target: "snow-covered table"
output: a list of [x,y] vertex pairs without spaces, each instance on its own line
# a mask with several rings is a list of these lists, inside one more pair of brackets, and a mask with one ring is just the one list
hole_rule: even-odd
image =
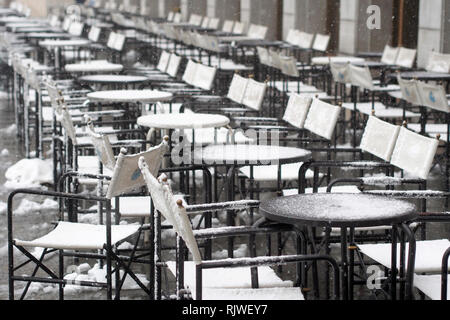
[[170,113],[168,114],[158,114],[142,116],[137,119],[138,125],[151,128],[164,129],[188,129],[211,128],[216,128],[228,125],[230,121],[226,116],[213,114],[185,113]]
[[[354,241],[354,227],[371,227],[392,225],[393,238],[398,226],[402,225],[402,229],[408,228],[405,222],[414,220],[417,216],[417,211],[415,205],[405,201],[383,196],[360,194],[317,194],[304,194],[277,198],[263,201],[260,206],[260,213],[270,220],[297,226],[318,227],[336,227],[341,228],[341,258],[343,299],[353,299],[352,266],[348,264],[349,256],[348,244],[353,245]],[[394,241],[392,253],[396,255],[397,245]],[[351,229],[347,238],[347,228]],[[393,269],[397,268],[394,264]]]
[[38,42],[39,46],[49,51],[52,51],[55,57],[55,67],[60,69],[61,63],[61,50],[69,49],[73,50],[77,50],[77,49],[82,47],[86,47],[90,44],[90,40],[80,39],[49,39]]
[[312,64],[317,65],[328,65],[330,61],[336,63],[348,63],[363,62],[366,60],[365,59],[357,57],[349,56],[337,56],[333,57],[315,57],[311,59]]
[[73,73],[87,73],[108,72],[119,72],[123,70],[123,65],[110,63],[105,60],[93,60],[86,62],[81,63],[69,64],[65,65],[65,71]]
[[145,76],[135,75],[123,75],[101,74],[96,75],[88,75],[80,77],[77,80],[81,83],[85,83],[91,85],[102,85],[113,86],[113,89],[118,89],[117,87],[118,85],[126,87],[128,86],[142,84],[148,82],[149,78]]
[[143,103],[153,103],[165,101],[170,101],[173,95],[171,93],[155,90],[109,90],[105,91],[100,91],[92,92],[87,94],[88,99],[93,102],[116,103],[134,103],[138,102]]

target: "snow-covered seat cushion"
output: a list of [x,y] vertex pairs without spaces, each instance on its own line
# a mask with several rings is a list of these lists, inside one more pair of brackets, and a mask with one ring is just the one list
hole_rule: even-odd
[[[64,222],[59,222],[56,228],[44,236],[31,241],[15,240],[15,244],[19,246],[30,247],[37,247],[61,249],[72,250],[96,250],[103,249],[106,242],[106,225],[97,225],[76,223]],[[114,244],[127,238],[137,232],[140,226],[136,225],[113,225],[111,228],[111,243]]]
[[[420,275],[414,274],[414,286],[422,292],[427,296],[433,300],[441,300],[441,283],[442,279],[441,275]],[[447,300],[450,300],[450,278],[448,278],[447,283]]]
[[[283,297],[289,297],[299,299],[303,299],[300,288],[295,288],[296,292],[292,292],[293,286],[292,281],[284,281],[278,277],[273,269],[269,267],[258,267],[258,273],[259,287],[264,291],[256,292],[260,289],[251,289],[251,275],[250,268],[246,267],[240,267],[236,268],[221,268],[207,269],[203,270],[203,299],[218,297],[220,292],[225,293],[233,293],[244,298],[243,294],[246,292],[251,295],[246,297],[252,299],[257,297],[261,299],[265,298],[270,299],[269,296],[263,298],[262,294],[270,292],[280,291],[280,294],[286,288],[289,294],[283,293]],[[184,263],[184,271],[185,287],[190,290],[195,300],[195,291],[196,285],[195,278],[196,270],[194,262],[189,261]],[[173,262],[168,262],[167,265],[172,273],[176,275],[176,264]],[[244,289],[247,291],[238,292]],[[271,294],[270,296],[275,297]]]
[[[442,265],[442,258],[445,252],[450,246],[450,241],[446,239],[440,240],[418,241],[416,243],[415,273],[430,272],[440,272]],[[358,245],[359,250],[364,254],[379,263],[388,268],[391,267],[391,243],[383,243],[381,244],[370,244]],[[397,256],[397,267],[399,264],[399,253]],[[400,249],[400,245],[398,243],[398,253]],[[407,243],[407,252],[409,247]]]
[[[253,166],[253,177],[255,181],[263,182],[274,181],[278,181],[278,165],[269,165],[265,166]],[[281,166],[281,181],[293,181],[298,180],[299,169],[304,164],[301,162],[299,163],[285,164]],[[244,174],[245,176],[250,177],[250,166],[245,166],[240,169],[240,172]],[[306,179],[313,179],[313,170],[307,170],[306,175]],[[323,174],[319,174],[319,178],[323,176]]]

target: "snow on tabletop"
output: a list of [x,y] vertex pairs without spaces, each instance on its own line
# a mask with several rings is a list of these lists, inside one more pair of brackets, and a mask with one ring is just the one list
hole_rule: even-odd
[[170,114],[164,114],[150,115],[139,117],[137,121],[138,125],[149,127],[175,129],[207,128],[221,127],[226,125],[230,122],[229,118],[222,115],[210,114],[189,113],[187,114],[182,113],[180,114],[172,113]]
[[336,222],[374,220],[395,218],[402,216],[407,213],[415,212],[416,208],[413,204],[407,202],[394,199],[363,194],[332,194],[315,194],[298,196],[291,196],[269,200],[266,206],[263,202],[260,207],[267,210],[271,213],[281,217],[288,217],[292,219],[298,218],[303,220]]

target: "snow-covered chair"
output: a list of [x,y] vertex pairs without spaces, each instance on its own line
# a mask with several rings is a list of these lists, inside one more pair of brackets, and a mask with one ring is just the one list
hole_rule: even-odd
[[330,35],[316,34],[312,47],[313,50],[315,51],[322,52],[326,52],[328,49],[330,39]]
[[[181,297],[183,289],[188,291],[194,300],[234,300],[238,299],[267,300],[304,300],[301,288],[293,286],[293,282],[281,280],[269,266],[281,263],[326,260],[335,268],[336,264],[332,258],[321,257],[313,255],[301,255],[266,257],[243,258],[207,261],[203,260],[196,239],[207,239],[213,237],[226,237],[239,229],[248,235],[252,235],[263,232],[256,227],[233,227],[193,231],[188,214],[197,214],[208,211],[224,210],[234,208],[245,209],[255,205],[255,201],[247,203],[232,202],[221,204],[190,206],[184,206],[181,201],[175,199],[169,184],[162,175],[158,180],[150,173],[144,159],[140,159],[139,165],[154,203],[155,210],[165,218],[173,227],[179,237],[178,255],[181,259],[176,262],[167,262],[168,269],[177,277],[177,296]],[[336,269],[334,269],[334,290],[335,298],[339,297],[339,285],[337,280],[339,276]],[[186,246],[192,256],[192,261],[184,261],[184,246]],[[267,228],[265,232],[270,232]]]
[[409,69],[413,68],[416,57],[417,51],[416,49],[410,49],[402,47],[400,47],[398,53],[397,58],[395,62],[395,66],[396,65],[403,68]]
[[432,52],[428,61],[427,65],[425,69],[428,71],[433,72],[450,73],[450,54],[443,54],[435,52]]
[[399,52],[399,48],[395,48],[388,45],[386,45],[383,52],[381,59],[381,62],[388,65],[395,65]]

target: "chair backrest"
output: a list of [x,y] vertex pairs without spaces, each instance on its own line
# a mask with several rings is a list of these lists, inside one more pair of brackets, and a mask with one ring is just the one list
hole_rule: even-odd
[[386,122],[379,119],[374,116],[370,116],[367,122],[362,138],[360,145],[361,150],[368,152],[388,162],[391,160],[392,155],[400,130],[400,126],[394,125]]
[[263,47],[257,47],[257,51],[259,59],[261,64],[263,64],[267,66],[271,66],[270,60],[271,61],[270,57],[269,50]]
[[373,83],[372,76],[368,67],[367,66],[361,67],[355,66],[351,64],[348,64],[349,71],[350,77],[350,81],[352,85],[360,87],[365,89],[372,90],[373,88]]
[[426,83],[421,81],[417,81],[417,84],[421,98],[422,104],[423,105],[439,111],[446,112],[446,113],[450,112],[449,102],[447,97],[446,92],[443,86]]
[[210,18],[208,17],[204,17],[203,22],[202,20],[201,27],[204,28],[208,28],[210,22]]
[[258,82],[252,79],[249,79],[242,102],[242,104],[254,110],[260,110],[260,109],[262,105],[267,87],[266,83],[264,83]]
[[230,84],[229,91],[228,90],[227,98],[239,104],[241,104],[243,100],[249,81],[249,79],[247,78],[242,77],[236,73],[235,73]]
[[220,43],[218,38],[214,36],[212,36],[204,35],[205,43],[205,49],[215,52],[220,52]]
[[191,60],[189,60],[186,66],[186,68],[182,78],[183,81],[191,85],[194,85],[194,80],[195,78],[198,65],[198,64]]
[[288,32],[287,36],[286,34],[286,42],[291,43],[289,44],[294,44],[296,43],[297,35],[299,31],[295,29],[291,29]]
[[107,43],[107,47],[112,49],[114,48],[115,40],[116,42],[117,33],[114,32],[110,32],[109,36],[108,37]]
[[225,20],[223,25],[222,27],[222,31],[224,32],[231,33],[233,30],[234,25],[234,21],[230,20]]
[[347,63],[338,63],[330,61],[329,64],[332,75],[335,82],[342,83],[350,83],[351,81],[350,74],[350,70]]
[[172,22],[174,18],[174,13],[175,12],[171,11],[168,13],[167,20],[167,21]]
[[125,44],[126,38],[127,37],[123,34],[117,34],[115,39],[113,48],[118,51],[122,51]]
[[280,56],[281,69],[282,73],[288,76],[294,77],[298,77],[300,76],[299,71],[297,67],[297,61],[294,57],[290,57]]
[[414,176],[423,179],[427,179],[430,170],[439,144],[439,139],[428,138],[402,127],[399,134],[391,159],[391,164],[392,164],[400,168]]
[[217,69],[214,67],[210,67],[202,64],[198,64],[193,83],[194,85],[195,86],[208,91],[212,89]]
[[84,24],[76,21],[75,21],[73,22],[72,22],[69,28],[68,33],[75,36],[81,36],[84,26]]
[[408,80],[402,79],[398,74],[397,79],[398,83],[400,87],[402,94],[402,98],[408,102],[414,105],[421,106],[423,105],[422,98],[419,89],[417,81],[413,80]]
[[88,117],[86,117],[86,125],[87,123],[86,131],[91,139],[93,145],[97,156],[105,168],[112,170],[114,170],[116,164],[116,160],[114,156],[113,150],[108,136],[96,133],[91,119]]
[[194,264],[200,264],[202,260],[198,245],[194,235],[190,221],[185,208],[175,198],[165,175],[160,176],[158,180],[148,167],[146,159],[140,157],[139,162],[139,166],[156,210],[162,214],[173,227],[176,232],[184,241],[188,250],[192,253]]
[[279,70],[283,69],[282,68],[282,58],[280,54],[280,53],[273,49],[269,49],[268,52],[269,52],[270,62],[270,66]]
[[159,61],[157,67],[158,70],[164,73],[165,73],[168,67],[171,56],[172,55],[168,52],[164,50],[161,53]]
[[88,38],[90,41],[97,42],[99,41],[100,34],[101,32],[101,28],[95,27],[97,26],[92,26],[90,29],[88,36]]
[[407,68],[412,68],[414,64],[415,59],[417,50],[413,49],[409,49],[402,47],[399,50],[396,62],[395,64],[402,67]]
[[70,26],[72,23],[72,18],[70,16],[66,16],[63,21],[62,27],[63,31],[67,31],[66,32],[69,30]]
[[235,20],[232,32],[236,34],[244,34],[245,30],[245,24],[244,22],[236,21]]
[[330,140],[334,132],[342,107],[332,105],[315,98],[312,101],[304,126],[307,129],[311,132],[317,135],[326,139]]
[[296,44],[301,48],[305,49],[309,49],[312,47],[314,36],[314,34],[310,34],[305,32],[300,31],[297,36],[297,42]]
[[164,137],[163,141],[160,145],[150,148],[144,152],[132,155],[126,155],[126,150],[122,149],[116,161],[111,181],[106,196],[109,199],[134,191],[146,184],[142,176],[141,171],[138,166],[138,162],[141,157],[144,158],[149,167],[149,171],[156,176],[161,166],[164,155],[168,149],[168,137]]
[[173,20],[174,23],[180,23],[182,18],[181,13],[175,13]]
[[318,51],[322,52],[326,52],[327,51],[330,39],[330,35],[316,34],[312,47],[312,49]]
[[62,104],[60,108],[55,110],[54,111],[56,116],[56,120],[61,123],[64,129],[66,134],[71,140],[73,145],[78,145],[78,142],[76,136],[76,132],[72,119],[71,115],[69,113],[65,104],[61,102]]
[[219,27],[220,23],[220,19],[218,18],[211,18],[207,27],[211,29],[217,30]]
[[189,21],[189,24],[196,26],[201,26],[203,18],[202,16],[195,14],[191,14]]
[[288,102],[283,118],[283,120],[297,128],[303,129],[312,101],[312,98],[303,97],[297,94],[292,94]]
[[386,45],[384,49],[383,54],[381,58],[381,62],[390,65],[395,65],[396,63],[399,52],[399,48],[388,46],[390,45]]
[[450,73],[450,54],[443,54],[435,52],[432,52],[429,59],[428,63],[425,69],[431,72],[435,72]]
[[179,56],[173,53],[170,56],[170,58],[168,66],[166,71],[168,75],[169,75],[174,78],[177,76],[179,68],[180,67],[182,58]]

